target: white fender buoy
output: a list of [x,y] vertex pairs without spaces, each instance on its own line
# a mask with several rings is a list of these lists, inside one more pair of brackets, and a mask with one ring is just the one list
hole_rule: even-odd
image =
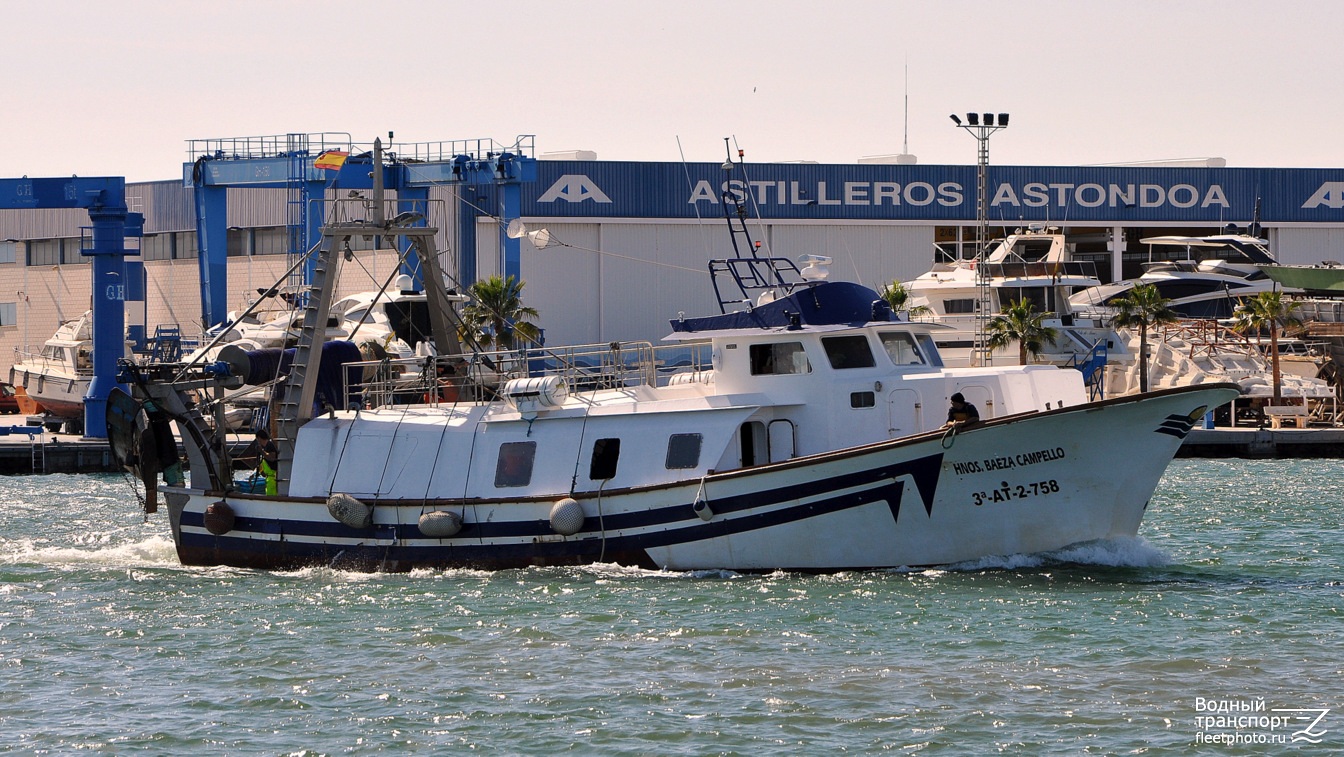
[[426,536],[434,538],[441,538],[453,536],[460,532],[463,524],[462,518],[456,512],[446,511],[430,511],[421,515],[418,524],[419,530]]
[[569,536],[578,532],[582,528],[585,518],[582,506],[575,499],[567,497],[556,502],[550,512],[550,524],[554,531],[565,536]]
[[343,493],[338,493],[330,496],[327,502],[328,509],[333,518],[345,525],[357,529],[368,529],[372,524],[372,508],[351,495]]
[[697,499],[693,504],[693,510],[699,518],[707,522],[713,519],[715,515],[708,502],[702,499]]

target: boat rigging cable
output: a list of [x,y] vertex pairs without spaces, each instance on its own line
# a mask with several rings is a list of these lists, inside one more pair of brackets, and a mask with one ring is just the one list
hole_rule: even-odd
[[[185,375],[187,370],[193,366],[211,349],[218,345],[229,333],[229,329],[223,329],[211,342],[202,349],[198,351],[196,356],[182,367],[172,381],[180,381]],[[303,265],[307,258],[315,253],[320,246],[321,242],[315,244],[288,269],[282,276],[280,280],[282,281]],[[233,321],[239,321],[252,314],[263,301],[278,292],[278,287],[273,287],[249,307]]]
[[[700,213],[698,203],[691,203],[696,215],[697,227],[700,233],[701,241],[703,250],[707,259],[712,257],[712,250],[709,245],[703,218]],[[688,187],[688,190],[693,196],[694,192],[694,185],[690,175],[688,166],[680,139],[678,134],[676,138],[677,145]]]
[[604,479],[599,483],[596,504],[598,514],[599,528],[601,541],[598,562],[604,562],[607,537],[605,530],[604,515],[602,504],[602,499],[603,489],[610,479]]
[[744,151],[738,143],[734,134],[732,138],[733,145],[738,149],[739,160],[737,166],[742,172],[744,183],[743,193],[749,200],[767,256],[773,254],[763,221],[761,212],[754,193],[750,191],[751,182],[744,158]]

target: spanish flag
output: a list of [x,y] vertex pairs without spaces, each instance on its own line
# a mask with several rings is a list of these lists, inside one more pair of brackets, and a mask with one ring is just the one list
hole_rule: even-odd
[[335,150],[330,150],[322,153],[315,159],[314,168],[332,170],[338,170],[342,167],[348,156],[348,152]]

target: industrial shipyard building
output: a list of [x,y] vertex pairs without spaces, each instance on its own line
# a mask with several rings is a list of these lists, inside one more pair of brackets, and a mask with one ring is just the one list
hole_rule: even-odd
[[[922,165],[899,162],[748,164],[730,183],[720,164],[604,161],[580,152],[536,160],[535,178],[519,184],[518,216],[528,230],[548,232],[523,236],[517,260],[505,260],[507,218],[495,189],[446,180],[424,188],[445,269],[458,272],[458,286],[515,266],[525,283],[525,304],[536,309],[548,343],[601,343],[619,340],[658,340],[669,332],[668,319],[718,311],[706,263],[733,253],[720,197],[725,189],[741,194],[749,211],[748,225],[764,254],[792,258],[815,253],[833,258],[832,275],[872,286],[913,278],[928,270],[937,256],[971,255],[977,229],[976,166]],[[1107,281],[1137,276],[1151,251],[1138,240],[1155,235],[1210,235],[1249,225],[1258,210],[1261,232],[1282,264],[1314,264],[1344,256],[1344,169],[1230,168],[1211,160],[1202,165],[1063,167],[990,165],[987,192],[990,233],[995,236],[1035,223],[1061,227],[1076,246],[1076,258],[1094,261],[1100,278]],[[0,210],[0,349],[7,355],[39,349],[60,323],[88,310],[95,287],[81,237],[89,221],[85,210]],[[143,237],[126,240],[143,262],[143,313],[127,312],[128,324],[177,325],[185,336],[199,334],[213,311],[203,307],[203,279],[208,275],[200,254],[193,164],[187,163],[182,179],[126,185],[128,209],[144,215]],[[227,256],[214,256],[227,267],[227,310],[238,310],[282,276],[293,256],[294,194],[272,184],[265,188],[232,185],[227,194]],[[378,288],[397,265],[396,257],[369,238],[343,269],[340,293]],[[326,198],[357,195],[333,177],[323,188]]]

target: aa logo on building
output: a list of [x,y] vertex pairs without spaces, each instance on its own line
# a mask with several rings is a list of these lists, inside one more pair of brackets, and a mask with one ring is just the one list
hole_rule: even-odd
[[1344,182],[1325,182],[1320,187],[1301,208],[1311,209],[1323,206],[1333,209],[1339,209],[1344,208]]
[[561,199],[573,203],[578,203],[590,199],[598,203],[612,203],[610,199],[587,175],[563,175],[538,198],[538,202],[551,202]]

